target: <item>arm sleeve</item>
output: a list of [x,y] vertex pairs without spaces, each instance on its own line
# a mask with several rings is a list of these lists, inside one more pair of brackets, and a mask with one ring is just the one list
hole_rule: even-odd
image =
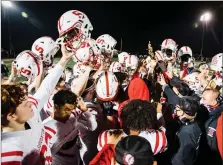
[[164,92],[167,97],[168,104],[171,104],[175,107],[179,100],[179,98],[170,87],[169,85],[165,85],[162,87]]
[[35,100],[37,100],[33,102],[37,104],[36,105],[34,104],[37,108],[37,109],[39,113],[44,106],[44,105],[50,97],[51,94],[56,86],[57,82],[58,84],[59,79],[61,76],[63,72],[64,68],[59,65],[61,64],[57,64],[52,70],[45,78],[41,84],[39,88],[35,94],[34,93],[33,99]]
[[93,131],[97,128],[98,123],[97,125],[97,123],[96,116],[97,112],[92,110],[92,111],[87,110],[89,111],[82,113],[78,120],[77,127],[80,129],[85,129],[83,128]]

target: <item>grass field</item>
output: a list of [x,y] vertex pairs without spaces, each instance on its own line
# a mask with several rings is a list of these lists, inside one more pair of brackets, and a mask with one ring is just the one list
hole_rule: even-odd
[[[12,61],[15,59],[2,59],[9,69],[11,73],[11,67]],[[74,64],[75,64],[73,60],[71,58],[67,65],[67,67],[69,67],[73,68]],[[61,58],[55,58],[54,63],[57,63],[60,59]],[[118,58],[114,58],[113,61],[116,61],[117,59]],[[10,73],[9,74],[10,76]]]
[[[11,64],[14,59],[2,59],[9,69],[11,66]],[[67,66],[72,67],[73,67],[74,63],[72,59],[68,62]],[[55,63],[56,63],[61,59],[59,58],[55,58],[54,64]]]
[[[9,72],[11,72],[11,64],[14,59],[2,59],[9,69]],[[73,60],[71,58],[67,65],[67,67],[69,67],[73,68],[74,64],[75,64]],[[59,58],[55,58],[54,64],[55,63],[56,63],[61,59]],[[24,78],[20,77],[22,78],[17,78],[16,82],[17,81],[24,80]],[[196,66],[198,66],[200,63],[201,62],[196,62]],[[113,61],[117,61],[117,58],[114,58]],[[10,73],[9,74],[10,76]]]

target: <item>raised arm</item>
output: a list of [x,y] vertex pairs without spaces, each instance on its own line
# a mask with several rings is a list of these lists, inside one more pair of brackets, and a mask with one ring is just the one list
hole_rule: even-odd
[[42,111],[41,110],[49,98],[51,94],[56,86],[57,83],[63,72],[68,61],[69,61],[73,54],[72,52],[68,52],[63,44],[62,46],[61,44],[61,48],[63,56],[62,57],[58,63],[52,70],[45,78],[41,84],[37,91],[34,95],[33,97],[29,97],[29,99],[33,99],[33,103],[34,101],[36,104],[35,106],[37,107],[38,111]]

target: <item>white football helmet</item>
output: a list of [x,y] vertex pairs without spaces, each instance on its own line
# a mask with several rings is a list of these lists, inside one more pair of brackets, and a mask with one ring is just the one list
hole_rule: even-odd
[[112,58],[113,56],[113,52],[115,47],[117,43],[117,42],[113,37],[108,34],[106,34],[99,36],[96,40],[97,45],[98,45],[101,50],[102,54],[109,58]]
[[155,52],[155,57],[156,61],[165,61],[164,58],[162,51],[158,50],[156,51]]
[[52,65],[53,63],[54,57],[56,53],[57,53],[60,48],[52,38],[47,36],[43,36],[45,37],[41,37],[36,40],[33,44],[31,49],[32,51],[33,52],[42,58],[44,67],[48,67]]
[[16,62],[16,68],[22,76],[23,76],[29,79],[37,77],[40,73],[40,66],[39,61],[40,63],[40,57],[35,54],[31,51],[30,50],[26,50],[22,52],[16,57],[15,64]]
[[138,67],[139,60],[137,56],[133,55],[130,55],[128,59],[126,61],[126,68],[124,69],[126,69],[128,74],[133,75],[136,71]]
[[94,64],[94,66],[97,62],[97,59],[100,54],[100,50],[95,41],[96,40],[91,39],[87,39],[86,41],[81,44],[81,46],[76,52],[73,57],[74,62],[80,62],[86,65],[90,64]]
[[177,61],[179,64],[188,65],[191,63],[192,63],[192,56],[193,56],[191,48],[187,46],[185,46],[181,47],[178,51],[177,56]]
[[97,43],[95,42],[97,41],[91,38],[89,38],[88,41],[94,53],[94,54],[98,56],[99,55],[101,55],[101,51]]
[[110,66],[109,71],[114,73],[117,72],[122,72],[123,70],[122,65],[118,62],[114,61],[116,62],[112,62]]
[[119,85],[118,81],[116,77],[112,72],[106,71],[102,73],[101,73],[98,79],[96,86],[96,91],[97,97],[99,100],[106,101],[113,101],[113,99],[117,96],[119,87]]
[[198,75],[195,71],[195,73],[193,73],[186,75],[183,79],[183,81],[187,84],[188,84],[189,87],[196,92],[202,91],[203,88],[202,87],[201,81],[200,81],[198,76],[199,74]]
[[214,70],[216,72],[222,73],[223,68],[222,64],[223,64],[222,62],[223,58],[222,59],[223,53],[218,53],[220,54],[215,55],[212,59],[210,66],[211,70]]
[[76,10],[71,10],[66,12],[59,18],[58,23],[59,38],[57,39],[57,43],[60,44],[62,43],[60,42],[65,42],[68,50],[73,50],[71,51],[76,52],[77,49],[80,48],[82,42],[83,42],[88,38],[90,38],[93,27],[90,21],[87,16],[87,15],[80,11]]
[[119,54],[118,55],[118,59],[119,63],[123,65],[124,67],[126,62],[126,61],[129,57],[130,56],[127,52],[123,52]]
[[172,61],[176,59],[177,46],[178,46],[174,40],[170,39],[166,39],[162,42],[161,49],[161,50],[163,54],[164,58],[164,60],[168,61]]
[[86,71],[86,66],[81,63],[76,63],[73,67],[73,76],[74,78],[78,77]]

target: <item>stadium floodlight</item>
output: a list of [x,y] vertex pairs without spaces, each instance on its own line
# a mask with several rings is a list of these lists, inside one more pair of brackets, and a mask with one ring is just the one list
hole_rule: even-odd
[[200,56],[203,57],[203,46],[204,38],[204,34],[205,24],[207,27],[207,23],[211,20],[212,16],[213,15],[209,12],[206,12],[200,16],[200,21],[203,22],[203,26],[202,37],[202,43],[201,47]]
[[7,8],[12,8],[13,7],[13,3],[10,1],[2,1],[2,5]]
[[208,12],[204,13],[202,16],[201,14],[200,21],[204,22],[203,21],[207,22],[210,21],[212,16],[210,12]]
[[28,18],[28,14],[25,12],[21,12],[22,17],[27,18]]

